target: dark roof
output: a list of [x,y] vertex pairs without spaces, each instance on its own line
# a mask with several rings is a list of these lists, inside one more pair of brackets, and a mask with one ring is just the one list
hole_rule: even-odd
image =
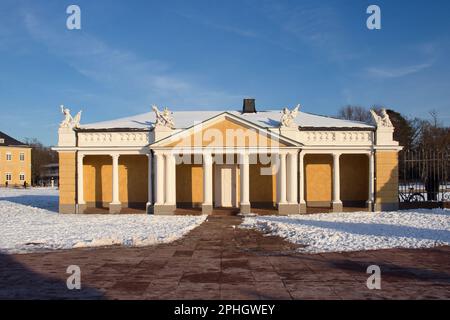
[[24,143],[17,140],[4,133],[0,131],[0,146],[27,146]]

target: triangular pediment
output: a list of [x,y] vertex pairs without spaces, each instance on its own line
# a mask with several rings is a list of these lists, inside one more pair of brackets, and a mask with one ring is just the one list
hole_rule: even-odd
[[179,147],[183,148],[188,147],[225,147],[229,148],[238,147],[285,147],[298,145],[297,143],[270,131],[265,128],[259,127],[250,122],[233,115],[227,113],[223,113],[211,119],[193,126],[166,138],[156,142],[150,146],[155,147],[169,147],[174,148]]

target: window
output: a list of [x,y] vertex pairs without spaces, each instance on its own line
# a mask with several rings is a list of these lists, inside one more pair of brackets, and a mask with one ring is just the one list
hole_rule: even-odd
[[6,152],[6,159],[7,161],[11,161],[12,159],[12,155],[9,151],[7,154]]
[[4,144],[5,142],[6,141],[2,138],[0,138],[0,144]]
[[23,182],[24,180],[25,182],[25,174],[24,173],[20,173],[19,178],[19,180]]
[[21,152],[19,155],[19,157],[20,161],[24,161],[25,160],[25,156],[24,152]]
[[7,182],[11,182],[12,180],[12,174],[10,173],[6,173],[5,176],[5,178]]

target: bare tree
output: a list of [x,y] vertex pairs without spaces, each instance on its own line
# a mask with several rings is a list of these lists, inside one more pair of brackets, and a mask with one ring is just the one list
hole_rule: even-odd
[[438,112],[434,109],[429,111],[429,115],[431,116],[432,120],[432,124],[435,128],[439,126],[438,117]]
[[58,154],[49,147],[44,146],[40,141],[35,138],[26,138],[24,142],[32,148],[32,159],[31,163],[32,169],[32,179],[31,184],[36,185],[43,172],[43,166],[49,164],[58,162]]
[[371,116],[369,110],[360,106],[354,106],[349,105],[342,107],[338,112],[337,117],[343,119],[357,121],[368,123],[371,123]]

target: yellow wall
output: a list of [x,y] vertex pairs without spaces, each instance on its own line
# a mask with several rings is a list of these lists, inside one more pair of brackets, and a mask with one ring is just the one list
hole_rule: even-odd
[[[67,213],[74,213],[74,206],[76,202],[76,152],[59,152],[59,195],[60,211],[66,211],[62,209],[65,205],[69,207]],[[72,209],[69,208],[72,207]]]
[[[12,180],[7,183],[11,186],[16,185],[23,185],[24,181],[20,181],[20,174],[23,173],[25,174],[25,180],[29,186],[31,182],[31,148],[23,147],[16,147],[0,146],[0,185],[5,185],[6,179],[6,173],[12,173]],[[20,161],[20,153],[23,152],[25,156],[24,161]],[[12,159],[7,161],[6,156],[7,153],[11,153]]]
[[[203,168],[202,164],[180,164],[176,166],[176,193],[177,203],[187,205],[191,204],[200,205],[203,201]],[[276,175],[261,175],[260,172],[261,167],[268,167],[259,163],[250,165],[250,202],[253,204],[276,204]],[[239,200],[240,185],[238,181],[236,191]],[[213,175],[213,180],[214,180],[215,175]],[[215,185],[213,181],[213,186]]]
[[230,118],[226,118],[223,120],[212,124],[204,128],[200,132],[167,144],[167,146],[221,146],[225,145],[232,146],[284,146],[284,144],[278,141],[272,139],[266,135],[261,135],[258,130],[247,126],[245,126]]
[[330,203],[332,199],[332,162],[333,160],[331,155],[322,155],[318,154],[312,155],[305,155],[304,159],[306,176],[305,185],[306,193],[305,198],[307,202],[326,202]]
[[132,206],[146,203],[148,199],[148,160],[147,156],[139,155],[121,155],[119,158],[119,199],[122,204]]
[[193,203],[191,204],[200,205],[203,201],[203,166],[200,164],[180,164],[176,166],[176,199],[177,203],[188,204]]
[[250,201],[252,206],[256,206],[259,204],[264,206],[267,205],[275,205],[277,201],[276,178],[276,174],[270,175],[261,175],[261,168],[270,168],[270,164],[266,165],[259,163],[257,164],[251,164],[249,172],[250,180]]
[[86,203],[90,205],[95,203],[98,205],[106,205],[112,201],[112,160],[111,156],[94,155],[96,156],[85,156],[83,168],[84,176],[84,198]]
[[[148,160],[146,156],[136,155],[121,155],[119,158],[119,200],[125,206],[141,205],[146,203],[148,198]],[[105,155],[84,156],[84,194],[85,202],[92,206],[93,204],[107,206],[112,200],[112,157]]]
[[398,203],[398,155],[396,151],[377,151],[375,155],[376,169],[376,203]]
[[342,201],[368,201],[368,196],[369,172],[368,168],[369,162],[368,156],[363,154],[344,154],[340,156],[340,196]]

